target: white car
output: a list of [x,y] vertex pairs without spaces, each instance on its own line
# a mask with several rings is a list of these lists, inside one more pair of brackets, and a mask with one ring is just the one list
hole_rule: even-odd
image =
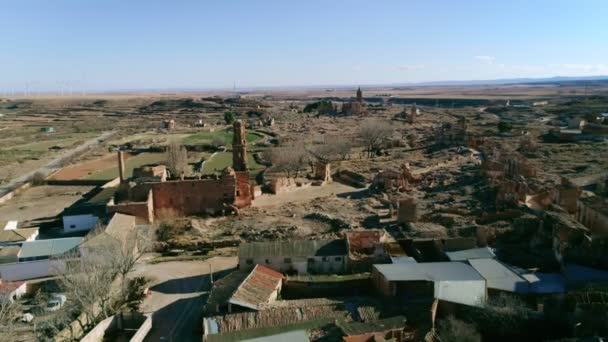
[[53,294],[50,299],[47,303],[47,305],[45,309],[47,311],[56,311],[58,310],[65,304],[66,300],[66,296],[62,294]]

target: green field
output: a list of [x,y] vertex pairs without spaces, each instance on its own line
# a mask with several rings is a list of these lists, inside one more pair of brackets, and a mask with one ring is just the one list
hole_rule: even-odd
[[[214,173],[218,173],[228,166],[232,166],[232,152],[221,152],[223,153],[218,153],[205,164],[202,171],[202,175],[209,175]],[[252,173],[256,173],[262,170],[264,166],[257,163],[251,154],[248,154],[248,168]]]
[[[165,163],[167,159],[166,153],[142,153],[138,155],[130,158],[126,160],[126,164],[125,169],[127,177],[131,177],[134,168],[149,164]],[[86,179],[103,180],[110,180],[115,178],[119,176],[117,167],[114,167],[102,170],[101,170],[90,175],[84,178]]]
[[[191,135],[187,137],[183,140],[183,144],[189,145],[200,144],[208,144],[212,142],[216,137],[222,138],[225,142],[226,146],[232,145],[233,133],[231,130],[219,130],[221,131],[209,132],[202,132]],[[262,138],[261,134],[251,132],[247,132],[245,137],[248,144],[256,141]]]

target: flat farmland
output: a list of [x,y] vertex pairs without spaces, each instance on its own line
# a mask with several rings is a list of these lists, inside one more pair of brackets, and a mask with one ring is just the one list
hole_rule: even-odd
[[[99,158],[68,166],[62,169],[50,177],[49,179],[60,180],[65,180],[82,179],[101,171],[111,169],[117,167],[117,155],[114,153],[109,153]],[[133,155],[125,152],[124,158],[128,161]]]
[[[214,139],[219,138],[223,140],[227,146],[232,144],[233,135],[232,131],[220,130],[219,131],[209,132],[202,132],[191,135],[183,139],[183,143],[189,145],[196,144],[211,143]],[[250,132],[246,132],[246,140],[248,144],[252,143],[262,138],[262,135],[256,133]]]
[[[149,164],[153,164],[164,163],[167,159],[167,155],[164,153],[141,153],[130,158],[126,160],[125,171],[127,177],[131,177],[134,169],[141,166]],[[115,158],[114,166],[92,173],[85,177],[83,179],[104,180],[110,180],[115,178],[119,176],[118,169],[118,164]]]

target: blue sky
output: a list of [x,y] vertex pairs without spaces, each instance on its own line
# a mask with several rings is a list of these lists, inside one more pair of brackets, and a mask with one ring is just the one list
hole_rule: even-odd
[[33,90],[58,90],[61,86],[97,90],[158,88],[230,88],[235,80],[238,87],[397,83],[446,80],[461,80],[524,77],[608,75],[608,1],[604,0],[403,0],[399,1],[317,0],[285,1],[265,0],[177,0],[173,1],[137,0],[0,0],[0,92],[15,89],[22,91],[26,84]]

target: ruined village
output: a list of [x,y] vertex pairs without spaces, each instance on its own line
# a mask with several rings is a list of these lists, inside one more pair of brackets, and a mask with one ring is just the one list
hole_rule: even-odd
[[528,85],[514,86],[401,89],[364,87],[323,90],[218,92],[196,95],[129,95],[2,98],[0,105],[0,264],[3,340],[8,341],[345,341],[474,341],[555,340],[608,335],[608,113],[607,82],[596,82],[591,86],[565,82],[558,88]]

